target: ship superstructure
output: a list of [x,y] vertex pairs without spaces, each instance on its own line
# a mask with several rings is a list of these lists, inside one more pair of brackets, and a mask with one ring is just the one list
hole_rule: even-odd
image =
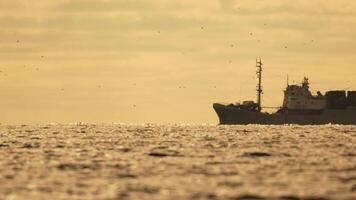
[[288,84],[285,91],[284,92],[284,97],[283,104],[281,110],[278,111],[281,112],[285,112],[304,113],[308,114],[309,113],[317,113],[322,111],[322,110],[326,109],[327,101],[326,97],[322,95],[318,90],[317,95],[313,95],[312,93],[309,89],[309,81],[307,77],[304,77],[304,79],[301,85],[290,85]]

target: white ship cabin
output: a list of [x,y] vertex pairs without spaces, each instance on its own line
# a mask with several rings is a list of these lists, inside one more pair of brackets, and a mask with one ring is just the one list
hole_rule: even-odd
[[309,85],[308,78],[304,77],[304,79],[302,85],[290,85],[288,84],[286,89],[284,92],[284,98],[283,107],[284,109],[293,110],[321,110],[326,108],[326,99],[319,91],[317,95],[312,95],[312,94],[309,90]]

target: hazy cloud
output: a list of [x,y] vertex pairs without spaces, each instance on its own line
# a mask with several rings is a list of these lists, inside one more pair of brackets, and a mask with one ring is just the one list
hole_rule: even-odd
[[[253,0],[220,0],[202,1],[180,0],[58,0],[54,1],[40,0],[31,2],[18,0],[0,1],[0,70],[7,72],[0,75],[0,88],[3,92],[0,107],[8,113],[1,120],[10,122],[23,121],[44,121],[49,111],[53,120],[67,121],[74,116],[87,119],[88,108],[98,113],[98,117],[104,120],[134,122],[150,121],[159,122],[167,121],[216,122],[216,117],[211,108],[211,103],[215,101],[237,101],[244,98],[253,99],[255,95],[255,57],[262,57],[265,63],[265,104],[278,106],[281,102],[283,86],[287,72],[298,81],[301,76],[310,74],[312,83],[323,82],[317,87],[321,90],[344,87],[346,78],[355,88],[354,65],[356,22],[356,3],[348,0],[333,1],[329,0],[302,1],[282,0],[267,1]],[[38,119],[29,118],[31,112],[35,112]],[[132,104],[137,105],[141,109],[132,110]],[[197,111],[186,116],[187,111]]]

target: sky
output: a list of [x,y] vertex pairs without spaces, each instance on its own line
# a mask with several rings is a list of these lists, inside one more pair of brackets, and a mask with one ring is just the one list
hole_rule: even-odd
[[329,0],[275,0],[269,1],[249,0],[67,0],[0,0],[0,122],[5,124],[46,123],[52,122],[63,123],[73,122],[104,123],[218,123],[218,119],[212,107],[213,102],[236,102],[244,100],[256,100],[255,58],[261,58],[264,64],[263,79],[264,96],[263,94],[263,106],[281,106],[283,99],[283,92],[288,74],[290,82],[299,83],[305,75],[309,77],[313,92],[319,90],[323,92],[334,89],[356,90],[356,2],[348,0],[333,1]]

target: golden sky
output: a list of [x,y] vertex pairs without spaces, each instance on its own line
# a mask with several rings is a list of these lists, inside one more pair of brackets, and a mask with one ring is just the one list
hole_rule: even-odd
[[255,73],[255,58],[262,57],[264,64],[264,93],[263,102],[265,106],[281,106],[287,73],[298,84],[304,75],[309,76],[313,90],[350,89],[356,90],[356,2],[348,0],[275,0],[269,1],[249,0],[68,0],[0,0],[0,108],[1,112],[0,123],[34,123],[82,121],[86,122],[165,123],[217,123],[218,119],[212,108],[213,102],[236,102],[240,100],[255,99],[256,78]]

